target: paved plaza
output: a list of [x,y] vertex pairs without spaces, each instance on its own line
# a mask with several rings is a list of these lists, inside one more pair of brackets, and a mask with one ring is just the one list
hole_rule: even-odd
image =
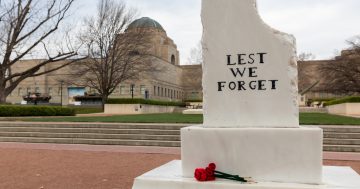
[[[133,179],[138,176],[169,161],[176,159],[180,159],[180,148],[137,147],[109,146],[69,145],[44,144],[0,143],[0,188],[13,189],[131,189],[133,183]],[[350,166],[360,174],[360,154],[343,154],[335,153],[327,154],[323,156],[328,159],[349,159],[344,161],[334,160],[325,160],[325,165]]]

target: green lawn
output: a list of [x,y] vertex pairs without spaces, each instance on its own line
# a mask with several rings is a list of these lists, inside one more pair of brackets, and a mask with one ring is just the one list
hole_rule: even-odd
[[360,118],[356,118],[343,116],[334,115],[323,113],[300,113],[300,124],[303,125],[360,125]]
[[[135,123],[183,123],[200,124],[204,121],[202,115],[195,115],[173,114],[149,114],[145,115],[123,115],[119,116],[99,117],[70,117],[48,118],[31,118],[21,119],[24,121],[55,122],[100,122]],[[355,118],[319,113],[300,113],[300,124],[303,125],[360,125],[360,118]]]

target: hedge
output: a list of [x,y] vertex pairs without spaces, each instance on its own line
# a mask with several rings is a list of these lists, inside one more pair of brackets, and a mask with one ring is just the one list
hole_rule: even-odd
[[75,114],[75,110],[71,108],[58,107],[54,106],[16,106],[0,105],[0,117],[17,117],[38,116],[74,116]]
[[360,103],[360,96],[356,97],[348,97],[335,100],[329,101],[323,104],[326,106],[334,105],[338,104],[347,103]]
[[201,99],[194,99],[192,100],[186,100],[183,102],[190,103],[199,103],[204,101]]
[[168,106],[177,106],[184,107],[187,105],[183,102],[178,102],[162,101],[150,100],[142,99],[138,99],[134,98],[136,99],[108,99],[106,103],[107,104],[146,104],[151,105]]
[[312,98],[314,99],[310,99],[307,101],[318,102],[324,102],[336,100],[336,98]]

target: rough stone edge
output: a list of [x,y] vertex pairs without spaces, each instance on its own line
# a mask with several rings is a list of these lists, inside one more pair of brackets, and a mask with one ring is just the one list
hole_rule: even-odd
[[[288,74],[291,80],[291,87],[292,85],[291,91],[293,95],[292,97],[294,106],[299,107],[298,96],[298,77],[297,60],[297,56],[296,39],[293,35],[283,32],[280,31],[274,28],[273,28],[265,22],[264,21],[259,13],[258,9],[257,8],[257,0],[252,0],[253,2],[253,7],[255,12],[258,16],[260,21],[262,22],[264,26],[270,30],[274,35],[276,37],[287,46],[291,49],[292,53],[288,63]],[[207,49],[206,44],[204,40],[206,38],[205,35],[206,33],[204,28],[204,24],[202,13],[203,15],[202,7],[201,10],[201,15],[202,25],[203,29],[201,42],[202,46],[203,58],[205,53]],[[203,113],[207,115],[207,107],[206,109],[207,104],[205,101],[205,97],[203,100]],[[202,78],[206,73],[207,75],[207,69],[205,69],[205,61],[203,61],[202,66],[203,73]],[[202,80],[203,96],[203,97],[207,95],[206,89],[204,86],[204,80]],[[299,109],[298,107],[296,112],[294,115],[298,121],[299,123]]]
[[[257,8],[257,0],[252,0],[253,2],[255,11],[258,16],[260,21],[262,22],[264,26],[270,30],[274,35],[276,37],[287,46],[291,49],[292,53],[288,63],[288,69],[287,67],[289,77],[291,80],[291,88],[293,103],[294,107],[298,107],[299,107],[298,96],[298,72],[297,65],[298,67],[297,60],[297,56],[296,39],[293,35],[283,32],[280,31],[272,27],[265,22],[262,18]],[[298,111],[294,111],[296,112],[294,116],[296,117],[299,122],[299,119],[299,108],[297,108]]]

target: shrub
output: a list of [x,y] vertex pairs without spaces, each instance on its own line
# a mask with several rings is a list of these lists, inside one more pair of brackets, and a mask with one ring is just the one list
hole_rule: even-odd
[[0,117],[17,117],[38,116],[74,116],[75,114],[75,110],[71,108],[58,107],[54,106],[16,106],[0,105]]
[[360,96],[356,97],[347,97],[339,99],[326,102],[324,105],[327,106],[339,104],[346,103],[360,103]]
[[312,99],[308,99],[307,102],[308,107],[309,106],[314,102],[324,103],[324,104],[330,101],[335,100],[337,99],[335,98],[316,98]]
[[109,104],[145,104],[152,105],[169,106],[177,106],[184,107],[186,106],[184,102],[179,102],[161,101],[152,100],[140,99],[127,99],[123,98],[125,99],[108,99],[106,103]]
[[201,99],[194,99],[192,100],[186,100],[183,102],[190,103],[199,103],[204,101]]

